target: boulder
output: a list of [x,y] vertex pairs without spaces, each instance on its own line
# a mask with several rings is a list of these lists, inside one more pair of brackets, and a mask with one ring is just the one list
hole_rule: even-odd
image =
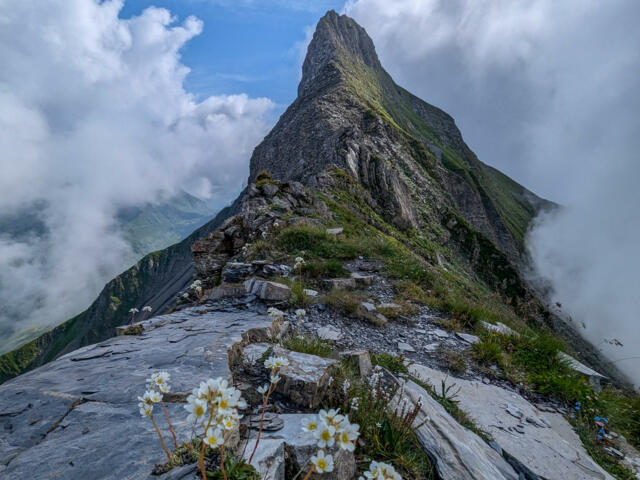
[[306,289],[306,288],[302,290],[304,294],[309,297],[314,298],[318,297],[319,294],[318,291],[310,289]]
[[371,313],[376,311],[376,308],[374,304],[370,302],[362,302],[361,304],[361,308],[366,312]]
[[246,295],[246,290],[242,284],[229,284],[223,283],[217,287],[213,288],[205,298],[212,300],[217,300],[222,298],[233,297],[240,297]]
[[518,480],[519,476],[509,464],[494,450],[473,432],[460,425],[428,392],[411,381],[404,383],[392,404],[399,405],[402,401],[407,402],[410,408],[421,401],[421,408],[414,423],[416,433],[421,444],[435,462],[435,467],[441,480]]
[[423,381],[439,386],[444,379],[449,384],[455,384],[456,398],[459,408],[466,412],[478,427],[490,434],[502,451],[505,458],[528,479],[599,480],[612,480],[612,477],[590,458],[576,433],[562,415],[540,410],[518,394],[495,385],[488,385],[480,381],[472,381],[451,377],[444,373],[421,365],[411,365],[409,369],[411,374]]
[[263,300],[276,301],[287,301],[291,294],[290,288],[286,285],[280,283],[253,278],[252,278],[244,282],[245,289],[247,293],[255,295]]
[[330,289],[356,289],[356,280],[353,278],[334,278],[332,279],[326,279],[322,282]]
[[330,228],[326,229],[326,233],[329,235],[338,235],[342,233],[343,232],[343,228],[342,227],[339,227],[335,228]]
[[[272,355],[286,357],[289,361],[289,365],[282,368],[279,373],[281,380],[277,385],[276,391],[286,397],[294,403],[305,408],[316,408],[320,405],[328,387],[333,368],[339,363],[335,360],[328,359],[313,355],[286,350],[278,345],[274,345],[272,351]],[[242,354],[244,360],[250,364],[254,364],[263,357],[265,353],[272,345],[264,343],[258,343],[246,346]]]
[[277,194],[279,190],[278,186],[275,185],[270,183],[264,183],[260,188],[263,193],[266,197],[272,197]]
[[249,263],[233,262],[229,262],[222,268],[221,277],[223,282],[228,283],[241,283],[255,272],[256,266]]

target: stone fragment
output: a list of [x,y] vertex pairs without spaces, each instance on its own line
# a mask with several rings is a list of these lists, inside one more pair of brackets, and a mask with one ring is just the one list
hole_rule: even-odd
[[309,297],[314,298],[318,297],[319,293],[318,291],[310,289],[306,289],[306,288],[302,290],[304,294]]
[[343,352],[343,356],[345,356],[355,361],[358,366],[359,373],[362,377],[366,377],[370,376],[373,371],[373,366],[370,357],[369,352],[365,350],[358,350],[352,351]]
[[480,324],[486,329],[498,333],[506,335],[514,335],[518,336],[519,334],[503,323],[501,322],[496,322],[496,324],[492,324],[481,320]]
[[[318,408],[327,390],[333,368],[338,362],[334,360],[303,353],[293,352],[276,345],[272,351],[272,355],[286,357],[290,364],[282,368],[279,373],[281,380],[277,385],[276,391],[280,393],[296,404],[306,408]],[[242,355],[245,360],[256,363],[272,345],[263,343],[249,345],[245,347]]]
[[365,311],[370,313],[376,311],[376,308],[374,304],[369,302],[363,302],[362,301],[361,306],[363,309]]
[[279,283],[270,281],[262,280],[256,278],[252,278],[244,281],[245,290],[249,293],[255,295],[263,300],[278,301],[284,301],[288,300],[291,294],[290,288],[286,285]]
[[284,422],[280,416],[274,413],[270,412],[265,412],[263,417],[260,415],[253,415],[249,417],[248,424],[251,429],[258,430],[260,427],[260,422],[262,417],[263,427],[262,425],[263,431],[278,431],[284,427]]
[[363,287],[368,286],[372,284],[375,277],[376,276],[370,275],[364,275],[355,272],[351,274],[351,278],[354,280],[357,287]]
[[409,352],[407,353],[415,352],[415,350],[412,346],[407,343],[402,342],[398,342],[397,345],[399,350],[403,352]]
[[356,289],[356,280],[353,278],[335,278],[333,279],[325,279],[324,284],[330,289]]
[[277,193],[279,189],[276,185],[269,183],[264,183],[260,188],[266,197],[273,197]]
[[435,336],[439,338],[447,338],[450,336],[449,335],[446,331],[439,329],[435,329],[430,332],[430,333]]
[[233,297],[239,297],[245,295],[246,291],[242,284],[222,284],[211,290],[211,292],[204,298],[212,300],[217,300],[222,298]]
[[385,303],[381,303],[379,306],[379,308],[386,309],[398,310],[402,308],[399,304],[391,302],[387,302]]
[[317,329],[316,333],[320,338],[325,340],[336,341],[340,340],[343,336],[342,332],[330,326],[326,326]]
[[460,332],[456,332],[456,336],[462,340],[470,344],[473,344],[481,342],[480,341],[479,337],[469,334]]
[[343,228],[341,227],[337,227],[339,228],[330,228],[326,229],[326,233],[329,235],[337,235],[342,233],[343,232]]
[[405,400],[411,406],[421,401],[421,407],[415,422],[417,437],[423,447],[434,460],[436,470],[441,480],[518,480],[519,476],[509,464],[493,449],[472,431],[462,426],[425,390],[409,380],[400,391],[401,395],[394,398],[394,406]]
[[601,383],[602,380],[607,380],[607,377],[586,366],[573,357],[563,352],[558,352],[558,356],[561,360],[565,361],[570,368],[588,377],[590,384],[596,393],[598,393],[602,390]]
[[428,352],[433,352],[437,350],[440,346],[440,344],[438,343],[432,343],[424,346],[423,349]]
[[[503,450],[505,458],[528,479],[541,478],[571,480],[614,480],[611,476],[589,457],[580,439],[566,419],[560,414],[541,411],[520,395],[495,385],[487,385],[480,381],[471,381],[449,376],[445,373],[420,365],[414,364],[409,367],[409,373],[424,381],[428,381],[433,385],[439,385],[444,380],[449,384],[454,384],[457,392],[456,399],[459,408],[464,411],[479,428],[487,432]],[[522,422],[528,417],[539,419],[546,424],[547,428],[522,427]]]

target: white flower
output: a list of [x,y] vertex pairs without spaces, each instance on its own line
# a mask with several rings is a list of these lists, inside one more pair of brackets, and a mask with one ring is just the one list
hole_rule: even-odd
[[341,428],[338,434],[338,443],[339,447],[345,450],[352,452],[355,450],[355,442],[359,435],[359,425],[355,424],[352,424],[347,421],[343,421],[341,424]]
[[335,436],[336,430],[334,426],[323,422],[322,421],[316,430],[315,430],[314,434],[317,441],[317,444],[319,448],[332,447],[335,443]]
[[275,357],[273,356],[265,360],[264,364],[266,368],[273,370],[279,369],[284,366],[288,366],[289,364],[289,360],[285,357]]
[[334,379],[331,375],[328,380],[328,386],[330,387],[332,384],[334,380]]
[[343,384],[343,392],[346,396],[348,392],[350,387],[350,383],[346,378]]
[[234,428],[237,422],[236,418],[233,416],[228,416],[223,418],[222,423],[224,429],[226,430],[230,430]]
[[332,472],[334,467],[333,458],[330,454],[325,456],[325,452],[323,450],[319,450],[316,455],[311,457],[311,461],[315,466],[315,470],[319,473]]
[[262,386],[257,388],[257,392],[261,394],[262,395],[266,394],[266,393],[268,390],[268,384],[267,386],[266,384]]
[[147,383],[150,383],[156,386],[166,385],[170,379],[170,375],[168,372],[164,371],[160,371],[160,372],[153,373],[150,378],[147,379]]
[[195,423],[196,421],[202,419],[208,409],[206,401],[195,398],[193,396],[189,396],[187,400],[189,402],[183,407],[190,413],[186,420],[191,423]]
[[142,310],[144,311],[142,312],[150,312],[152,311],[152,307],[148,306],[144,306]]
[[163,395],[159,392],[154,390],[150,390],[149,392],[148,390],[149,395],[149,399],[154,403],[159,403],[162,399]]
[[375,422],[377,423],[375,424],[377,428],[381,428],[382,426],[383,425],[379,422]]
[[277,221],[273,223],[273,226],[277,228],[279,225],[279,224]]
[[273,373],[270,377],[270,383],[274,384],[274,385],[278,383],[281,379],[281,377],[277,374],[273,375]]
[[218,447],[224,443],[222,432],[219,428],[209,428],[207,431],[203,440],[205,444],[206,444],[213,448]]
[[297,309],[296,311],[295,309],[295,314],[298,320],[303,320],[306,315],[306,310],[304,309]]
[[185,292],[185,293],[182,294],[182,298],[187,299],[189,298],[189,294]]
[[339,415],[339,409],[331,409],[327,412],[326,410],[322,409],[318,414],[319,418],[323,421],[330,425],[338,425],[344,419],[344,415]]
[[304,264],[305,262],[303,258],[304,257],[296,257],[295,259],[295,263],[298,264]]
[[272,320],[281,320],[284,316],[284,312],[276,308],[272,307],[267,310],[267,312],[269,316]]
[[317,416],[314,416],[310,418],[304,418],[302,421],[302,427],[303,431],[307,432],[312,433],[317,430],[318,426]]
[[356,411],[358,410],[359,406],[359,401],[358,397],[354,397],[351,401],[351,410]]
[[402,480],[402,477],[398,474],[393,466],[385,463],[381,462],[372,461],[368,471],[364,472],[364,478],[372,480]]
[[152,415],[153,405],[143,404],[138,404],[143,406],[140,406],[140,413],[142,417],[146,417]]
[[200,294],[202,291],[202,287],[198,286],[196,286],[194,290],[196,291],[196,293]]
[[134,307],[135,308],[131,308],[129,311],[129,313],[138,313],[139,311],[138,309]]

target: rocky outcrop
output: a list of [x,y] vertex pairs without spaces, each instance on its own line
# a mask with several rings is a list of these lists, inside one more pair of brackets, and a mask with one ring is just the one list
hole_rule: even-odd
[[577,435],[561,414],[539,409],[518,394],[494,385],[488,385],[478,381],[470,381],[448,376],[444,373],[421,365],[411,365],[410,370],[412,375],[437,387],[444,381],[449,385],[454,385],[450,391],[457,392],[455,399],[461,409],[467,413],[478,427],[488,433],[500,448],[505,458],[529,480],[561,479],[566,480],[613,480],[613,478],[590,458]]
[[330,11],[319,21],[305,58],[298,96],[263,142],[256,148],[251,160],[250,182],[263,170],[270,171],[276,179],[300,181],[309,185],[318,185],[321,172],[331,165],[339,166],[356,178],[372,194],[368,201],[391,222],[402,228],[441,224],[447,210],[453,210],[513,259],[518,257],[528,224],[538,210],[548,204],[497,171],[481,163],[464,142],[455,122],[448,114],[416,97],[397,85],[381,65],[372,42],[366,31],[350,18]]
[[64,478],[68,480],[94,478],[119,480],[148,477],[155,463],[163,460],[151,422],[138,414],[137,397],[145,390],[145,380],[153,371],[166,370],[171,374],[172,391],[167,406],[178,432],[190,432],[181,403],[194,386],[211,377],[231,377],[227,351],[236,352],[244,342],[267,339],[271,321],[265,316],[249,312],[214,313],[202,308],[190,308],[180,312],[153,318],[140,336],[122,336],[77,350],[59,359],[0,386],[0,478]]

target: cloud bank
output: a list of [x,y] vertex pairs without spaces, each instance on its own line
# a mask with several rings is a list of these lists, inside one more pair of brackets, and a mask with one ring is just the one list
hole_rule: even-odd
[[180,60],[180,49],[203,29],[202,22],[192,16],[180,22],[164,9],[151,7],[131,19],[118,18],[123,0],[42,0],[34,1],[10,0],[0,3],[0,183],[0,225],[26,224],[22,232],[0,232],[0,336],[4,341],[26,326],[37,328],[54,325],[79,312],[93,300],[106,281],[127,266],[122,261],[131,254],[129,245],[123,240],[115,218],[120,208],[146,204],[184,189],[220,207],[233,198],[246,178],[251,150],[265,135],[273,103],[265,98],[252,99],[244,95],[223,95],[200,99],[185,91],[182,84],[189,70]]
[[583,332],[595,345],[605,339],[620,338],[625,348],[604,347],[611,358],[640,385],[640,358],[619,360],[640,355],[638,273],[640,261],[635,245],[640,232],[639,197],[640,163],[636,157],[640,147],[640,50],[640,32],[634,22],[640,15],[640,3],[624,0],[601,2],[537,0],[396,0],[349,0],[344,9],[367,29],[376,44],[381,60],[398,82],[420,96],[454,115],[468,143],[482,160],[500,169],[539,194],[568,207],[557,215],[540,218],[529,239],[537,274],[552,285],[550,300],[563,302],[565,312],[584,325]]

